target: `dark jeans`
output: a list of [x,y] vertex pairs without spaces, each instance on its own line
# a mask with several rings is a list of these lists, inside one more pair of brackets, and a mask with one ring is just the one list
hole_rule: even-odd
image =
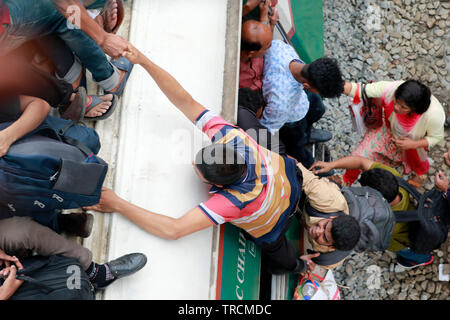
[[47,73],[35,67],[24,57],[17,55],[10,54],[0,58],[0,100],[4,100],[21,95],[31,96],[40,98],[46,101],[53,107],[60,107],[64,106],[68,103],[73,92],[71,84],[59,80]]
[[13,23],[5,27],[5,31],[0,37],[0,53],[4,54],[16,48],[27,41],[48,35],[55,34],[59,36],[81,61],[92,74],[95,81],[99,83],[105,90],[111,90],[119,84],[120,73],[110,64],[101,48],[86,34],[81,30],[75,28],[59,13],[50,0],[4,0],[10,11],[11,19]]
[[311,154],[305,147],[309,140],[313,123],[319,121],[324,114],[326,110],[321,97],[317,94],[306,91],[310,104],[308,113],[303,119],[297,122],[287,123],[280,129],[280,139],[285,145],[287,154],[293,157],[303,164],[307,169],[315,162]]
[[266,127],[261,124],[254,111],[249,108],[239,106],[238,111],[238,118],[237,125],[242,129],[248,133],[259,145],[278,154],[283,155],[286,153],[286,149],[284,145],[280,140],[278,131],[275,135],[271,135],[271,134]]

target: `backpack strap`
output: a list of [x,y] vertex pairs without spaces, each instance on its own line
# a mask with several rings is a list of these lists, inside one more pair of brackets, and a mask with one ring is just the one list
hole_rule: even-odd
[[396,223],[404,223],[411,222],[420,221],[418,210],[413,210],[415,211],[394,211],[394,212]]
[[[317,264],[322,266],[326,266],[333,265],[341,261],[347,257],[353,251],[347,251],[335,250],[335,251],[327,253],[322,253],[317,257],[312,259],[313,262]],[[313,254],[317,252],[315,252],[311,250],[307,250],[309,254]]]

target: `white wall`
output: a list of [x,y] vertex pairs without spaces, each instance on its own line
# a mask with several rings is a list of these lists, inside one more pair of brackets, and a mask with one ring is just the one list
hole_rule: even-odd
[[[192,147],[186,142],[195,138],[201,140],[205,138],[166,98],[143,68],[136,65],[127,86],[123,101],[115,190],[123,198],[149,210],[174,217],[179,217],[207,198],[206,187],[196,177],[191,164],[193,156],[200,146]],[[227,1],[221,0],[134,0],[130,36],[130,41],[154,61],[174,76],[194,98],[208,108],[220,113],[222,97]],[[146,254],[149,260],[147,266],[137,274],[114,283],[106,291],[104,299],[208,299],[210,283],[212,228],[173,242],[160,239],[145,232],[118,214],[113,215],[110,239],[109,260],[130,252],[141,252]]]

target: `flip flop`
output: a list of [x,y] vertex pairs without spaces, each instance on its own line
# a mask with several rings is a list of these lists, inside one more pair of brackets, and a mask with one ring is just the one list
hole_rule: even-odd
[[87,93],[85,87],[80,87],[75,91],[76,95],[74,100],[66,107],[59,110],[62,119],[71,120],[77,122],[81,121],[84,118],[87,100]]
[[124,88],[134,66],[128,59],[124,57],[121,57],[117,60],[110,60],[110,63],[116,67],[120,70],[125,71],[125,75],[117,91],[113,92],[106,91],[103,93],[108,94],[113,94],[118,96],[119,97],[122,95]]
[[[110,117],[114,112],[118,104],[118,97],[115,95],[113,95],[112,105],[110,107],[103,115],[95,117],[88,117],[84,116],[84,120],[89,121],[97,121],[104,120]],[[85,108],[85,112],[84,114],[88,113],[90,111],[98,105],[105,101],[98,96],[96,95],[91,95],[92,99],[90,105]]]

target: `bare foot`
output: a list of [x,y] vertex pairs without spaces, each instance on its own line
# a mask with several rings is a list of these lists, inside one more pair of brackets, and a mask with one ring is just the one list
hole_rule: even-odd
[[108,33],[112,33],[113,29],[116,27],[118,20],[118,5],[116,0],[108,0],[103,8],[101,12],[95,19],[96,22]]
[[[111,106],[112,105],[113,95],[111,94],[106,94],[108,95],[100,96],[100,97],[104,102],[101,103],[96,106],[90,110],[85,115],[85,117],[92,118],[101,116],[106,113]],[[87,104],[89,105],[92,101],[92,97],[88,95],[88,99]]]

